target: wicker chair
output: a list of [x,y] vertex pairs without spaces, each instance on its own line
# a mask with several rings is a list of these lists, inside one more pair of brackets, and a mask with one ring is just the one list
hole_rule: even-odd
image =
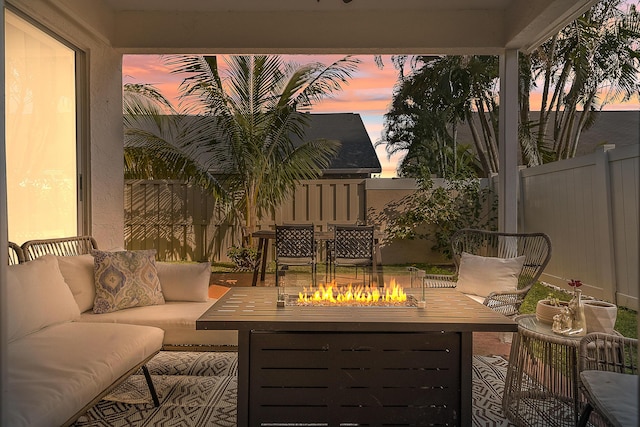
[[[332,275],[335,279],[337,267],[354,267],[357,276],[358,267],[368,271],[369,285],[372,280],[373,259],[374,251],[374,226],[354,226],[335,225],[333,243],[331,254]],[[366,276],[363,273],[363,285]]]
[[493,292],[484,299],[483,304],[507,316],[513,316],[519,314],[519,308],[528,292],[543,272],[551,257],[551,241],[545,233],[506,233],[472,229],[461,229],[453,234],[451,241],[452,256],[456,267],[456,273],[452,275],[424,275],[424,282],[427,287],[456,287],[461,257],[463,252],[479,256],[509,258],[525,256],[524,265],[518,277],[516,292]]
[[15,265],[21,263],[25,261],[23,252],[20,246],[13,242],[9,241],[8,244],[8,265]]
[[312,284],[316,285],[316,247],[314,231],[314,224],[307,225],[276,225],[276,238],[275,242],[276,264],[276,286],[280,286],[281,268],[284,270],[290,266],[308,266],[311,268],[312,280]]
[[94,249],[98,249],[97,244],[94,238],[90,236],[76,236],[55,239],[31,240],[23,243],[22,249],[26,261],[33,260],[41,256],[48,254],[59,256],[71,256],[89,254]]
[[582,338],[580,342],[580,353],[579,367],[580,389],[587,402],[584,407],[578,423],[580,427],[586,426],[593,410],[610,426],[638,426],[638,344],[637,339],[623,337],[619,335],[600,333],[591,333]]

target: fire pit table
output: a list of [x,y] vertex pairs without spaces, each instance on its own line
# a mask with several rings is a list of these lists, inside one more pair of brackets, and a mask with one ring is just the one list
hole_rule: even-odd
[[[370,425],[471,425],[472,379],[472,331],[516,332],[518,327],[514,321],[474,301],[453,289],[425,289],[425,308],[413,306],[300,306],[293,303],[277,307],[278,288],[253,288],[232,288],[214,305],[197,320],[196,328],[200,330],[239,330],[238,361],[238,395],[237,420],[239,426],[347,426]],[[410,289],[406,291],[410,297],[415,291]]]

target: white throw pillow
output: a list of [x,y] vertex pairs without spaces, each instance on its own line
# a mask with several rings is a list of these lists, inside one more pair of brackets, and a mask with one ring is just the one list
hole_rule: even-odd
[[458,280],[456,288],[463,293],[476,295],[484,297],[488,296],[491,292],[508,291],[515,291],[517,288],[517,280],[524,264],[525,256],[513,258],[483,257],[463,252],[461,258],[458,274]]
[[80,317],[80,312],[70,289],[61,274],[55,255],[46,255],[31,261],[16,265],[8,266],[7,280],[8,340],[10,342],[51,325],[74,320]]
[[199,302],[208,300],[208,291],[211,274],[211,268],[209,262],[197,263],[184,263],[156,262],[158,276],[164,297],[166,301],[190,301]]
[[96,292],[94,274],[94,260],[93,256],[89,254],[75,256],[61,256],[57,257],[58,264],[63,277],[70,289],[81,312],[89,310],[93,307]]

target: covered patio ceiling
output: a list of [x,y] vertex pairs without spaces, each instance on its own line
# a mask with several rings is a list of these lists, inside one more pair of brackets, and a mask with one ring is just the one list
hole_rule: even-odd
[[57,8],[123,53],[331,53],[354,54],[500,54],[506,49],[530,50],[589,8],[596,0],[353,0],[195,0],[48,0],[53,7]]
[[[535,48],[598,1],[596,0],[39,0],[51,7],[54,14],[60,14],[120,54],[154,54],[171,53],[208,54],[412,54],[491,54],[500,56],[500,124],[499,138],[501,176],[498,186],[498,228],[503,231],[517,231],[517,211],[518,95],[518,52],[527,52]],[[29,2],[22,0],[9,0],[29,8]]]

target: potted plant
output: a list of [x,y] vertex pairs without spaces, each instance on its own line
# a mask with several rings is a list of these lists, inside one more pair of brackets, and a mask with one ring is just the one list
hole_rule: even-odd
[[253,271],[258,263],[258,253],[256,249],[252,247],[243,247],[231,246],[227,251],[227,256],[234,262],[236,271]]
[[583,303],[587,329],[587,333],[598,332],[613,333],[617,316],[617,305],[605,301],[593,300],[584,300]]
[[538,301],[536,308],[536,316],[539,321],[551,325],[553,322],[553,318],[556,314],[560,314],[568,305],[568,301],[563,301],[556,297],[550,294],[546,298]]

